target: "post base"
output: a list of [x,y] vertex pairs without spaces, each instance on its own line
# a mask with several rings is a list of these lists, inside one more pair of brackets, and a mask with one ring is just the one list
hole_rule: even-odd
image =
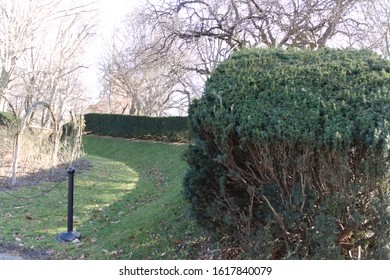
[[57,237],[57,240],[60,242],[72,242],[77,239],[80,240],[81,238],[81,234],[76,231],[71,231],[73,232],[64,232],[60,233]]

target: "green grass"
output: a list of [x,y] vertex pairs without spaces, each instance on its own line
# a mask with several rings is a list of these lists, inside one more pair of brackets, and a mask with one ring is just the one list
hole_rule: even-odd
[[[203,238],[201,229],[188,217],[188,206],[182,195],[182,181],[187,166],[180,156],[187,146],[183,145],[128,140],[116,138],[85,136],[83,142],[87,160],[93,165],[91,169],[75,176],[74,228],[84,236],[79,244],[65,244],[57,242],[55,238],[61,232],[66,230],[67,185],[66,180],[51,192],[42,197],[29,199],[17,199],[4,193],[0,193],[0,242],[11,242],[17,244],[15,237],[20,238],[25,247],[50,249],[56,252],[55,257],[61,259],[192,259],[199,257],[199,245]],[[28,197],[36,195],[54,185],[49,184],[38,187],[20,189],[12,192],[13,196]]]

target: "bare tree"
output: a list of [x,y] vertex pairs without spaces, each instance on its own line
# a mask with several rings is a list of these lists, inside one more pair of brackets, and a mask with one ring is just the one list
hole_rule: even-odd
[[[0,22],[0,66],[0,91],[6,95],[8,85],[12,79],[12,75],[15,69],[18,58],[25,52],[28,47],[27,43],[38,27],[38,22],[42,19],[38,13],[40,6],[37,1],[30,1],[26,2],[18,1],[5,0],[0,2],[0,16],[2,20]],[[0,102],[2,102],[2,108],[5,109],[5,100],[0,97]],[[33,20],[35,15],[37,20]]]
[[361,34],[358,46],[364,48],[371,49],[383,55],[385,58],[390,59],[390,2],[387,0],[371,0],[361,6],[358,12],[361,16],[361,22],[364,22],[364,25],[367,26],[366,31]]
[[3,16],[2,36],[0,40],[2,69],[1,78],[2,99],[12,106],[15,115],[22,120],[16,132],[13,159],[12,184],[15,184],[20,146],[19,145],[24,129],[32,124],[36,126],[52,128],[53,132],[51,138],[47,140],[52,142],[51,163],[56,166],[60,144],[60,128],[66,121],[66,113],[74,109],[82,98],[80,75],[82,70],[86,67],[83,58],[88,40],[93,34],[94,21],[92,20],[94,12],[93,3],[84,3],[80,1],[66,2],[55,0],[40,1],[36,0],[26,1],[0,1],[0,6]]
[[[22,119],[17,130],[14,141],[13,157],[12,168],[11,185],[13,186],[16,184],[17,176],[18,164],[20,149],[20,144],[24,129],[26,128],[27,122],[27,121],[30,116],[38,106],[41,106],[46,107],[50,110],[54,123],[56,122],[54,114],[51,112],[50,107],[47,103],[43,102],[36,102],[31,106]],[[52,156],[53,160],[56,156],[56,149],[53,149]],[[57,134],[57,131],[55,131],[55,134]]]
[[342,33],[350,37],[354,31],[355,17],[352,13],[356,5],[365,0],[305,0],[213,0],[209,1],[195,0],[180,0],[178,1],[158,1],[159,4],[149,3],[146,13],[151,20],[162,29],[166,35],[166,44],[168,45],[174,40],[181,39],[187,42],[196,42],[198,38],[204,37],[225,42],[231,50],[247,47],[257,47],[261,46],[274,47],[300,47],[311,48],[324,47],[329,40],[338,33]]
[[187,101],[188,93],[184,94],[183,85],[187,83],[188,79],[185,75],[183,65],[188,64],[188,58],[182,53],[174,51],[178,49],[173,47],[165,52],[161,52],[162,48],[161,40],[164,36],[150,29],[154,26],[147,24],[147,19],[140,17],[137,12],[136,16],[128,16],[125,26],[125,33],[117,33],[108,56],[104,57],[101,64],[101,69],[103,84],[103,91],[110,102],[118,97],[123,98],[128,98],[128,102],[121,112],[137,115],[160,116],[166,114],[168,110],[181,107],[183,100]]

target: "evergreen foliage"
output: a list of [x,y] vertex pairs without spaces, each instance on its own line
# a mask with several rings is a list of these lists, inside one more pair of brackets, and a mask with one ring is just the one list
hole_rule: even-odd
[[9,127],[16,124],[17,123],[17,119],[16,118],[12,113],[6,112],[0,112],[0,126]]
[[105,114],[86,114],[84,117],[86,126],[85,131],[97,134],[117,137],[161,140],[174,141],[188,141],[189,138],[188,133],[188,117],[158,117],[136,116],[127,115]]
[[229,237],[231,242],[241,247],[246,258],[296,259],[329,259],[359,258],[390,259],[390,214],[389,189],[390,141],[390,63],[367,51],[321,49],[317,51],[269,49],[251,49],[238,52],[217,67],[206,83],[204,96],[192,104],[189,111],[190,126],[194,137],[194,144],[187,150],[185,157],[190,167],[184,181],[185,196],[190,202],[193,216],[218,237]]

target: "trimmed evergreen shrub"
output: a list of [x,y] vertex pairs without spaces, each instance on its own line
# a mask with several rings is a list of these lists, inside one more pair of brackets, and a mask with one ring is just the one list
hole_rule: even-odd
[[371,52],[363,51],[322,49],[317,51],[269,49],[252,49],[235,53],[215,69],[206,83],[204,96],[192,103],[189,112],[190,126],[195,140],[184,155],[190,167],[184,181],[185,196],[190,202],[192,213],[199,223],[207,228],[218,238],[230,238],[230,245],[241,246],[244,258],[285,259],[347,259],[352,258],[389,259],[390,233],[389,172],[390,154],[390,63]]
[[105,114],[86,114],[84,117],[86,125],[86,131],[102,135],[127,138],[134,138],[160,140],[175,141],[188,141],[189,138],[188,133],[189,129],[187,117],[158,117],[136,116],[127,115]]

